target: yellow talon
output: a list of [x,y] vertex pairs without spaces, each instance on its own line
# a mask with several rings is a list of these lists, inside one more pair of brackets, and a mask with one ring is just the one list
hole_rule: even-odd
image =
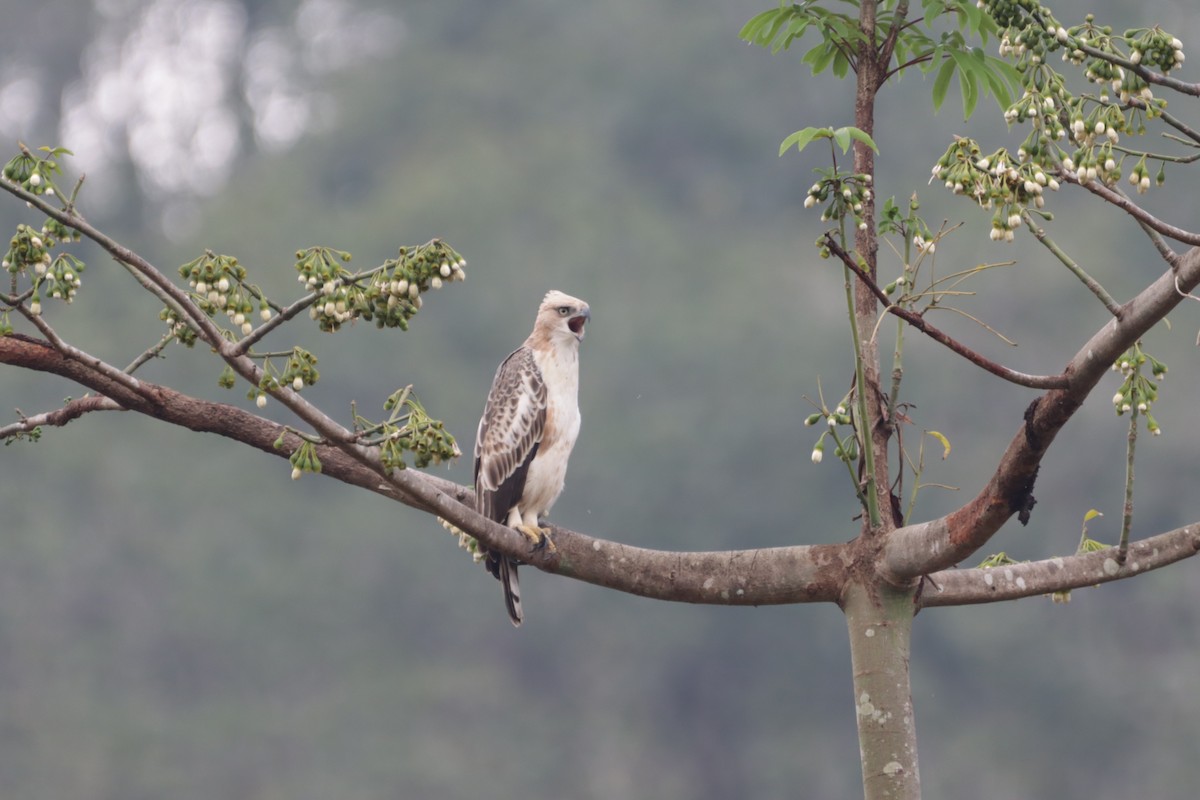
[[550,532],[550,528],[542,528],[534,526],[522,525],[517,525],[516,529],[532,540],[532,551],[538,551],[548,547],[551,552],[555,552],[556,548],[549,536]]

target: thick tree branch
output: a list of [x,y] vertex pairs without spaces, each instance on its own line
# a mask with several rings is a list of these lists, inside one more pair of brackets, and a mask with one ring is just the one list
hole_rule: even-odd
[[941,571],[931,575],[918,601],[919,607],[953,606],[997,602],[1076,589],[1131,577],[1172,564],[1200,553],[1200,523],[1193,524],[1134,542],[1129,547],[1126,560],[1121,564],[1117,547],[1089,553],[996,567]]
[[885,311],[894,315],[947,348],[988,372],[1015,384],[1027,387],[1044,389],[1065,387],[1069,383],[1066,375],[1043,376],[1026,374],[1010,369],[991,360],[962,344],[925,320],[923,316],[894,304],[877,284],[861,267],[855,258],[837,243],[833,236],[826,234],[822,243],[848,267],[852,270],[864,285],[883,303]]
[[944,517],[897,530],[888,538],[881,567],[888,580],[899,584],[955,565],[982,547],[1014,513],[1025,523],[1035,502],[1032,492],[1041,460],[1058,432],[1066,424],[1118,357],[1181,302],[1184,294],[1200,284],[1200,248],[1193,248],[1180,256],[1175,268],[1164,273],[1159,279],[1121,307],[1121,313],[1097,331],[1069,363],[1064,373],[1069,379],[1068,388],[1051,390],[1033,401],[1025,412],[1025,419],[986,486],[972,501]]
[[[728,605],[757,605],[802,602],[837,602],[851,557],[849,545],[802,546],[715,552],[671,552],[632,547],[554,526],[555,552],[529,553],[526,537],[475,513],[473,491],[447,480],[408,469],[381,474],[338,446],[318,445],[323,474],[450,520],[492,548],[524,560],[540,569],[617,590],[661,600]],[[16,334],[0,338],[0,363],[59,375],[101,394],[102,398],[88,398],[103,406],[111,404],[195,431],[215,433],[277,457],[287,458],[301,441],[279,424],[233,406],[192,397],[143,380],[135,391],[78,361],[63,356],[48,343]],[[285,444],[277,450],[273,444],[282,434]]]

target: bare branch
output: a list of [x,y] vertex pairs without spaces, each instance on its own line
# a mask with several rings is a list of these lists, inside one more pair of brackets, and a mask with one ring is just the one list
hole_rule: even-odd
[[1095,180],[1082,183],[1072,174],[1064,171],[1059,174],[1063,179],[1081,186],[1101,198],[1124,211],[1136,220],[1164,236],[1194,247],[1200,245],[1200,234],[1191,232],[1162,221],[1122,194],[1115,191]]
[[1200,248],[1193,248],[1180,256],[1177,265],[1121,307],[1120,314],[1098,330],[1069,363],[1064,373],[1070,378],[1068,388],[1048,391],[1028,406],[1024,421],[986,486],[969,503],[943,517],[894,531],[887,541],[881,568],[896,584],[955,565],[982,547],[1015,513],[1025,522],[1035,502],[1032,492],[1042,458],[1059,431],[1073,415],[1118,357],[1175,307],[1200,283]]
[[1003,366],[967,347],[929,323],[919,314],[895,305],[882,290],[858,264],[856,259],[837,243],[832,235],[826,234],[822,243],[843,262],[885,306],[885,311],[902,319],[914,328],[990,373],[1018,385],[1042,389],[1066,387],[1068,378],[1064,375],[1042,376],[1022,373]]
[[1044,229],[1035,223],[1031,214],[1027,210],[1022,216],[1027,226],[1037,241],[1045,247],[1085,285],[1102,303],[1109,312],[1115,316],[1119,313],[1119,305],[1103,286],[1081,267],[1047,235]]
[[1200,523],[1193,524],[1130,543],[1126,561],[1122,564],[1116,547],[1088,553],[996,567],[941,571],[929,576],[929,585],[922,593],[918,602],[921,607],[954,606],[1004,601],[1091,586],[1132,577],[1172,564],[1200,553]]
[[[517,557],[539,569],[621,591],[662,600],[725,605],[754,605],[802,602],[837,602],[850,560],[850,545],[825,545],[694,553],[663,551],[632,547],[555,526],[552,536],[557,550],[530,553],[525,536],[475,513],[473,491],[452,482],[411,469],[389,471],[370,466],[342,446],[317,445],[323,475],[372,491],[448,520],[496,550]],[[0,363],[56,374],[112,397],[95,399],[99,405],[111,404],[196,431],[215,433],[280,458],[287,458],[301,443],[301,439],[276,423],[230,405],[202,400],[143,380],[137,392],[62,355],[47,343],[16,334],[0,338]],[[282,448],[273,446],[282,435]]]
[[70,400],[61,408],[51,411],[29,416],[23,416],[18,422],[0,427],[0,440],[23,433],[28,433],[41,426],[61,427],[89,412],[103,410],[125,410],[122,406],[108,397],[92,395]]

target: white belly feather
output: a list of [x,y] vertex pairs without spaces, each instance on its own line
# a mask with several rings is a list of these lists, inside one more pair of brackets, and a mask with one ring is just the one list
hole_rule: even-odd
[[549,351],[535,350],[535,358],[542,372],[547,390],[547,419],[542,441],[529,470],[519,506],[525,523],[536,525],[536,518],[548,512],[563,489],[569,457],[579,433],[581,419],[578,404],[578,347],[555,347]]

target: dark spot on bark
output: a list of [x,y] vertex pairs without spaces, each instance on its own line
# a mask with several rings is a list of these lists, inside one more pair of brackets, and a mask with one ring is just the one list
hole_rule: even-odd
[[1040,448],[1040,438],[1033,428],[1033,421],[1040,403],[1041,397],[1034,399],[1026,409],[1023,416],[1025,424],[1024,429],[1027,444],[1036,450]]
[[1038,473],[1038,467],[1035,467],[1019,487],[1006,498],[1010,511],[1017,513],[1021,525],[1027,525],[1033,508],[1037,501],[1032,492]]

